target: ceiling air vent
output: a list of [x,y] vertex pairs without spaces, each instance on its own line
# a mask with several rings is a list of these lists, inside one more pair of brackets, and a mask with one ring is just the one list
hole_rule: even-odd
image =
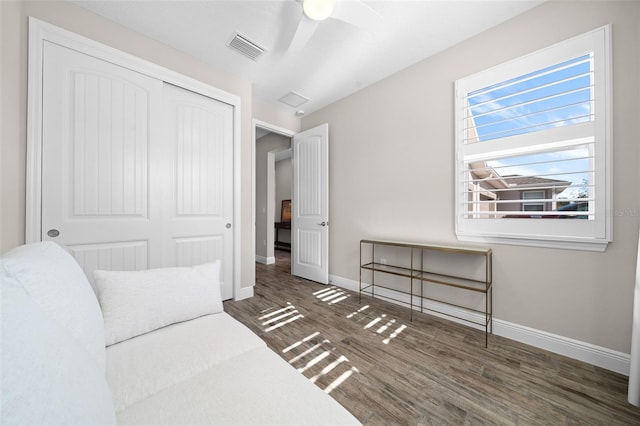
[[295,92],[292,91],[280,98],[279,101],[288,105],[296,108],[300,106],[309,100],[309,99]]
[[240,33],[235,33],[234,37],[231,40],[228,45],[235,50],[252,60],[256,61],[266,50],[255,43],[251,41]]

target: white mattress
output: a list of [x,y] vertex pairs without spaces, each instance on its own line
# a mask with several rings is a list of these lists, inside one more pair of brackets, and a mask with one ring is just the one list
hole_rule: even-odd
[[252,350],[227,361],[220,365],[175,386],[164,390],[117,413],[117,424],[122,425],[260,425],[356,425],[361,424],[349,412],[268,348],[264,347]]
[[361,424],[348,411],[267,347],[264,341],[242,324],[224,312],[169,326],[108,347],[106,353],[106,375],[113,397],[118,425],[196,425],[200,424],[237,425],[349,425]]
[[106,378],[112,393],[115,410],[119,412],[128,406],[174,384],[190,378],[211,367],[250,350],[261,347],[266,347],[265,343],[245,326],[225,313],[218,313],[162,328],[108,347],[106,351]]

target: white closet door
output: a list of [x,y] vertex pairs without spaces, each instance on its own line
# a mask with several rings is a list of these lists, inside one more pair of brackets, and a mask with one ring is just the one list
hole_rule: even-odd
[[168,144],[167,163],[162,169],[167,181],[165,185],[173,190],[167,192],[168,202],[166,223],[167,241],[165,248],[165,258],[171,263],[180,266],[187,266],[222,259],[221,282],[223,299],[232,298],[233,294],[233,231],[232,227],[233,209],[233,107],[223,102],[165,83],[166,139]]
[[152,121],[162,113],[162,82],[132,71],[46,41],[44,51],[42,161],[42,240],[53,240],[65,246],[78,260],[91,282],[94,268],[133,270],[162,266],[162,253],[152,248],[161,245],[161,223],[151,220],[161,209],[161,200],[152,188],[153,141],[162,135]]
[[186,266],[222,259],[223,298],[233,297],[233,231],[230,227],[233,214],[233,106],[170,85],[128,69],[46,41],[44,49],[42,171],[42,240],[53,240],[65,246],[79,262],[92,283],[94,269],[133,270],[171,266]]

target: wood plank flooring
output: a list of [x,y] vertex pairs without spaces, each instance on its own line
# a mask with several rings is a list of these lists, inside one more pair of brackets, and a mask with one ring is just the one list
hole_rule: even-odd
[[484,332],[425,314],[415,313],[411,323],[408,309],[365,296],[359,304],[358,294],[332,286],[325,286],[291,276],[289,254],[277,251],[276,265],[257,265],[255,296],[244,301],[225,301],[225,310],[263,338],[272,349],[350,411],[365,425],[455,425],[459,424],[590,425],[640,425],[640,409],[628,404],[626,397],[628,380],[625,376],[497,336],[489,336],[489,349],[484,349]]

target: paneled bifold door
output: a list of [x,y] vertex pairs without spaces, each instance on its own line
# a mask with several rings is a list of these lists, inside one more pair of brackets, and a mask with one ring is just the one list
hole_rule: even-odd
[[226,299],[233,297],[233,232],[231,228],[233,213],[233,106],[164,82],[118,65],[45,41],[43,51],[42,160],[42,240],[54,240],[66,247],[78,261],[91,281],[94,269],[133,270],[167,266],[187,266],[222,259],[222,295]]

